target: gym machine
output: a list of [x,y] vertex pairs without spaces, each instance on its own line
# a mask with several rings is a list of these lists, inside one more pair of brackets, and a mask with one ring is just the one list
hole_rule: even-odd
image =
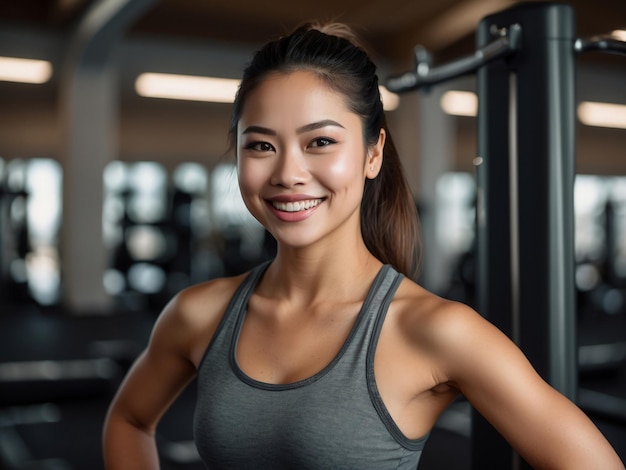
[[[8,303],[32,300],[30,295],[26,278],[26,258],[31,249],[29,234],[29,228],[26,213],[29,195],[24,182],[21,178],[9,178],[10,165],[0,158],[0,301]],[[24,161],[16,161],[11,165],[15,175],[23,175],[26,165]]]
[[[476,32],[477,50],[473,55],[433,68],[430,53],[421,47],[415,48],[415,70],[389,79],[386,84],[391,92],[402,93],[428,87],[471,73],[476,73],[479,104],[478,118],[477,213],[477,280],[478,310],[517,343],[543,378],[567,397],[580,403],[577,385],[576,305],[574,277],[574,218],[575,140],[575,59],[578,54],[589,51],[599,51],[626,55],[626,43],[609,37],[575,38],[575,13],[568,4],[535,2],[520,4],[482,19]],[[472,468],[529,468],[496,431],[477,413],[472,414]],[[626,404],[619,402],[615,413],[626,415]],[[591,402],[580,405],[587,409],[595,405]]]

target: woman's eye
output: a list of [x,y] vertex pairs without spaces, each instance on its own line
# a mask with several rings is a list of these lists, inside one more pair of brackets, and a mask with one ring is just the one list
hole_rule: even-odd
[[311,142],[310,147],[322,147],[330,145],[336,142],[332,139],[324,137],[321,137],[316,139]]
[[245,149],[254,150],[260,152],[268,152],[273,150],[273,146],[270,144],[266,142],[251,142],[245,146]]

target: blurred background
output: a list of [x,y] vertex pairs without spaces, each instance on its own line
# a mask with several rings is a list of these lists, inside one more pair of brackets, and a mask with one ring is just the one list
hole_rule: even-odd
[[[0,2],[0,469],[101,469],[100,433],[106,408],[124,373],[146,343],[151,327],[163,306],[181,288],[214,277],[239,273],[274,255],[274,242],[247,213],[239,197],[227,137],[232,99],[242,70],[254,52],[265,42],[308,20],[337,20],[350,24],[364,37],[380,70],[381,84],[387,77],[413,69],[413,47],[421,44],[433,54],[435,64],[453,60],[475,51],[475,29],[484,16],[513,6],[514,0],[359,0],[319,0],[312,2],[221,0],[24,0]],[[609,439],[626,460],[626,56],[587,52],[577,57],[576,281],[581,404]],[[426,251],[420,283],[439,294],[475,306],[475,229],[476,99],[473,75],[418,92],[383,96],[389,124],[404,161],[422,220]],[[470,434],[468,405],[459,400],[441,418],[427,446],[420,468],[469,468]],[[164,468],[201,469],[192,442],[191,429],[195,389],[191,385],[164,418],[158,437]],[[619,0],[574,1],[579,38],[605,34],[626,41],[626,2]]]

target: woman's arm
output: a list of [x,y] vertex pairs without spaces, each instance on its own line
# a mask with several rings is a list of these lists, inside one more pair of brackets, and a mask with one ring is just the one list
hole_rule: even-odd
[[468,307],[448,302],[433,318],[433,333],[435,337],[442,370],[449,384],[459,389],[476,409],[495,427],[512,446],[533,468],[546,469],[623,470],[624,466],[614,450],[590,419],[573,403],[546,383],[537,373],[520,350],[499,330]]
[[190,358],[190,350],[194,336],[193,304],[198,302],[192,299],[198,296],[188,289],[176,296],[166,307],[157,320],[147,348],[138,358],[128,373],[111,404],[105,422],[103,437],[103,445],[105,465],[108,470],[129,469],[153,469],[160,467],[154,435],[158,422],[171,404],[195,375],[196,369]]

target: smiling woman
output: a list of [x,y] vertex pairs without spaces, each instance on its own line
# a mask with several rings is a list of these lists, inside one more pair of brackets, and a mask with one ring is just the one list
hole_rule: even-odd
[[233,108],[230,137],[237,156],[239,187],[248,211],[277,239],[277,257],[239,276],[213,280],[187,288],[170,301],[156,324],[149,345],[132,368],[110,407],[103,436],[107,469],[158,468],[155,430],[162,415],[191,379],[197,378],[198,396],[194,420],[195,445],[209,469],[416,469],[429,432],[445,408],[462,393],[534,468],[624,469],[618,457],[594,425],[577,407],[543,381],[513,342],[469,307],[437,297],[412,281],[420,257],[416,209],[385,119],[375,66],[345,25],[306,25],[260,49],[245,72]]

